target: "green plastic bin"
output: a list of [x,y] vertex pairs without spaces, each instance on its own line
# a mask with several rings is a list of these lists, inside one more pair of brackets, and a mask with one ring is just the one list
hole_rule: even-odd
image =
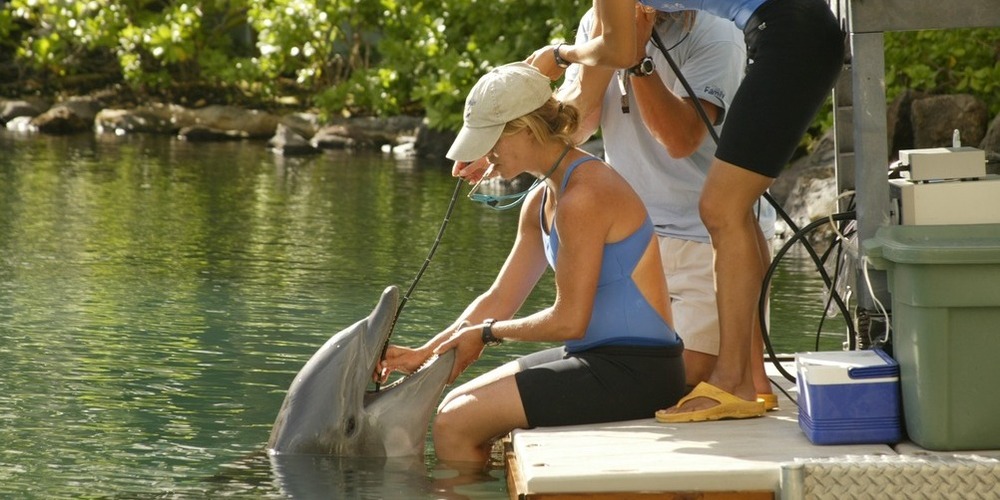
[[887,270],[888,287],[892,297],[892,327],[893,353],[900,367],[903,416],[910,440],[928,450],[1000,450],[1000,224],[972,225],[918,225],[881,227],[874,237],[864,242],[864,252],[874,268]]

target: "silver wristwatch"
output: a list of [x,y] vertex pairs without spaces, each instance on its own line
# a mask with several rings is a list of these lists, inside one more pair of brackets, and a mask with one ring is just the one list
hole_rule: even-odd
[[651,57],[646,56],[636,65],[628,69],[628,73],[634,76],[643,77],[651,75],[655,71],[655,66]]

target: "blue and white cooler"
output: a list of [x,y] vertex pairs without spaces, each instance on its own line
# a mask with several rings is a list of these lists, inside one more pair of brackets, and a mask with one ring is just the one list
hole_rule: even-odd
[[902,439],[900,404],[899,366],[896,361],[881,350],[806,352],[796,354],[797,383],[799,394],[798,424],[813,444],[861,444],[896,443]]

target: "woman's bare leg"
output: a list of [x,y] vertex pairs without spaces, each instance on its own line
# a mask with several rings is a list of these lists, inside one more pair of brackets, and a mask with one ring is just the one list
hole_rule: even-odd
[[516,428],[526,428],[528,424],[514,376],[519,369],[516,362],[510,362],[467,383],[450,392],[439,407],[433,426],[434,447],[437,457],[443,462],[466,467],[473,464],[484,467],[488,461],[493,441]]

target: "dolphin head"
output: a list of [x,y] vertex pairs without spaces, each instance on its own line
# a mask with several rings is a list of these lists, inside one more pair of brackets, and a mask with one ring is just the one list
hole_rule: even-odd
[[388,286],[370,315],[331,337],[307,362],[294,378],[275,421],[267,446],[269,454],[313,454],[343,456],[389,457],[423,455],[429,423],[454,364],[454,351],[432,359],[419,370],[376,392],[368,390],[384,345],[390,335],[399,300],[399,290],[394,286]]

